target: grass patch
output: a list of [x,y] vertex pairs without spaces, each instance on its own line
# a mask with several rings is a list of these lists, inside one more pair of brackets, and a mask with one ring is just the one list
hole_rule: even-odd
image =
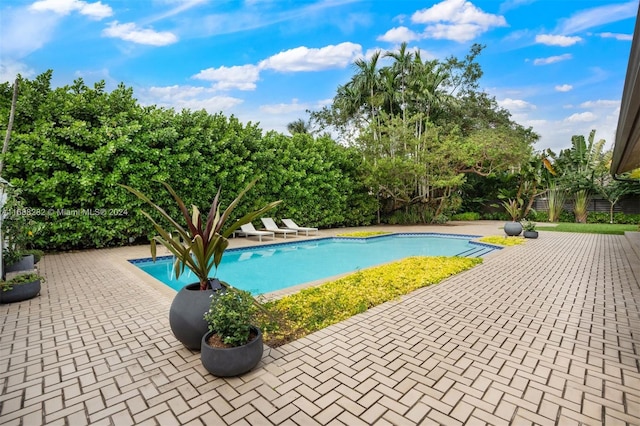
[[486,243],[499,245],[506,246],[512,246],[524,244],[526,239],[518,237],[498,236],[487,236],[479,239],[478,241]]
[[332,282],[306,289],[280,299],[263,303],[267,311],[260,314],[257,321],[263,332],[265,344],[275,347],[294,340],[365,311],[384,302],[392,300],[417,289],[437,283],[448,277],[468,269],[482,262],[481,258],[443,257],[411,257],[393,263],[363,270]]
[[391,232],[383,231],[356,231],[358,232],[354,232],[337,234],[338,238],[339,237],[364,238],[381,235],[391,234]]
[[638,225],[618,224],[606,224],[560,223],[555,226],[545,226],[538,224],[537,230],[564,232],[584,233],[605,234],[623,235],[625,231],[638,231]]

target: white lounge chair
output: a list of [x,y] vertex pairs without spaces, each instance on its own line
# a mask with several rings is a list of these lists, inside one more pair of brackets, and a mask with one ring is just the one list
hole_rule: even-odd
[[274,233],[282,234],[286,240],[287,234],[291,234],[298,235],[298,231],[291,229],[285,229],[279,228],[275,222],[272,218],[260,218],[263,224],[265,229]]
[[249,237],[250,236],[258,236],[261,243],[263,236],[271,236],[272,239],[275,239],[275,235],[274,232],[268,231],[256,230],[252,223],[247,223],[249,224],[241,225],[241,231],[235,231],[235,233]]
[[315,232],[316,236],[317,235],[318,231],[318,228],[312,227],[303,227],[299,226],[291,219],[282,219],[282,221],[285,226],[286,227],[282,229],[290,229],[300,231],[298,232],[304,231],[307,237],[309,234],[309,232]]

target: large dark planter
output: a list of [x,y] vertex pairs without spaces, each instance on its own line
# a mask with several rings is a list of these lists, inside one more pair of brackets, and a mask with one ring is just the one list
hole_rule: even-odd
[[522,231],[523,230],[522,225],[520,222],[516,222],[512,221],[513,222],[506,222],[504,226],[504,230],[508,237],[509,236],[519,236]]
[[22,257],[22,259],[5,267],[5,273],[10,272],[26,271],[30,271],[34,269],[34,257],[31,253],[30,255],[26,255]]
[[538,238],[538,231],[524,231],[523,234],[524,238],[527,238],[534,239]]
[[172,303],[170,308],[169,319],[171,329],[176,338],[188,348],[192,350],[200,350],[201,342],[203,335],[208,332],[208,325],[203,316],[210,309],[211,300],[214,290],[200,290],[200,283],[194,283],[183,287],[177,294]]
[[13,285],[11,290],[4,291],[0,291],[0,303],[11,303],[18,302],[30,299],[36,296],[40,293],[41,287],[41,283],[40,279],[35,281]]
[[241,375],[249,371],[259,363],[262,357],[263,349],[263,342],[261,330],[259,328],[252,326],[252,330],[257,333],[256,337],[245,345],[231,348],[219,348],[210,346],[207,341],[214,332],[208,332],[202,337],[201,350],[201,361],[206,370],[212,374],[219,377],[228,377]]

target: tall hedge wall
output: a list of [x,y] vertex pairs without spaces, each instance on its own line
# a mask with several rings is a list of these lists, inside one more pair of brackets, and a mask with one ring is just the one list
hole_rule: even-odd
[[[21,79],[14,126],[2,176],[23,190],[28,215],[46,225],[35,240],[36,246],[50,250],[112,246],[127,243],[130,238],[146,240],[154,231],[141,213],[142,202],[116,184],[123,183],[137,188],[171,212],[177,213],[170,196],[157,181],[169,182],[188,205],[195,204],[206,211],[220,185],[224,203],[230,202],[256,175],[261,178],[237,210],[237,216],[267,201],[285,200],[277,209],[268,213],[275,218],[292,217],[304,225],[324,227],[367,224],[372,221],[376,210],[376,203],[362,183],[360,157],[356,152],[338,144],[327,136],[315,138],[303,133],[292,137],[273,132],[263,133],[256,123],[241,124],[235,117],[221,114],[140,106],[133,96],[133,90],[121,85],[111,92],[105,91],[103,82],[87,87],[82,80],[76,80],[73,85],[52,89],[50,71],[32,80]],[[11,100],[11,85],[5,83],[0,88],[0,114],[8,119]],[[8,122],[3,119],[3,134]]]

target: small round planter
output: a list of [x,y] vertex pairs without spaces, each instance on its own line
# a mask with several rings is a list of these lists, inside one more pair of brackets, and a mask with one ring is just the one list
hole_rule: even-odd
[[188,348],[192,350],[200,350],[202,337],[208,330],[208,325],[203,316],[210,309],[211,300],[214,290],[200,290],[200,283],[194,283],[183,287],[177,294],[172,303],[170,308],[169,319],[171,329],[176,338]]
[[261,331],[259,328],[252,326],[252,330],[258,334],[253,340],[242,346],[227,348],[212,347],[207,342],[209,338],[215,332],[208,332],[202,337],[201,346],[201,361],[206,370],[213,375],[220,377],[229,377],[241,375],[253,369],[261,360],[263,351],[263,340]]
[[538,238],[538,231],[524,231],[523,234],[524,238],[527,238],[534,239]]
[[16,262],[6,266],[5,273],[10,272],[26,271],[30,271],[34,269],[34,255],[30,254],[31,255],[26,255],[22,257],[22,259]]
[[39,252],[37,253],[32,253],[32,254],[34,257],[34,264],[38,264],[41,259],[43,255],[43,254]]
[[41,283],[40,279],[35,281],[13,285],[11,290],[4,291],[0,291],[0,303],[12,303],[19,302],[33,298],[39,294],[41,290]]
[[513,222],[506,222],[504,226],[504,230],[507,236],[519,236],[523,229],[522,226],[523,225],[519,222],[515,222],[511,221]]

